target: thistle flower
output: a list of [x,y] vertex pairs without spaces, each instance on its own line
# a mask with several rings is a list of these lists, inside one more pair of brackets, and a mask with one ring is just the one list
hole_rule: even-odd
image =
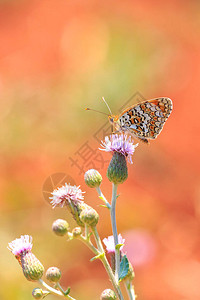
[[131,137],[127,137],[129,136],[123,134],[119,135],[115,134],[116,135],[111,135],[109,140],[109,136],[105,137],[105,142],[102,142],[101,146],[105,148],[103,149],[99,149],[104,151],[113,153],[113,156],[107,170],[107,176],[110,181],[117,185],[122,183],[128,178],[128,174],[127,163],[126,158],[128,162],[132,163],[132,155],[134,152],[138,144],[134,145],[133,144],[131,140]]
[[132,156],[135,150],[135,148],[139,145],[137,144],[134,145],[130,136],[129,137],[125,134],[117,135],[119,134],[115,134],[110,136],[110,140],[108,136],[105,137],[105,140],[101,145],[104,149],[99,148],[99,150],[102,150],[108,152],[112,152],[112,153],[116,152],[121,154],[127,158],[128,162],[132,164]]
[[[112,236],[108,236],[108,238],[104,238],[103,241],[104,245],[105,243],[107,253],[115,253],[115,248],[114,237]],[[124,244],[125,243],[125,239],[122,238],[121,234],[119,234],[118,237],[118,242],[119,244]],[[122,251],[122,250],[124,246],[125,245],[123,245],[120,247],[120,251]]]
[[27,279],[27,280],[34,281],[39,280],[42,276],[44,271],[44,267],[31,251],[32,249],[32,237],[28,235],[25,235],[18,238],[8,244],[8,249],[13,253],[20,264],[22,268],[24,275]]
[[84,201],[83,200],[84,198],[82,190],[79,187],[81,186],[72,186],[68,184],[65,184],[65,185],[59,188],[54,190],[52,193],[53,197],[50,197],[52,206],[54,208],[57,206],[64,207],[64,205],[66,205],[72,214],[74,218],[79,226],[85,226],[82,222],[79,217],[82,210],[82,206],[84,205]]
[[83,200],[84,198],[83,193],[79,187],[81,186],[72,186],[66,183],[65,185],[59,188],[54,190],[52,194],[54,196],[49,198],[53,200],[49,203],[51,203],[53,208],[54,208],[57,206],[63,207],[65,205],[63,204],[68,204],[69,202],[73,202],[75,203]]

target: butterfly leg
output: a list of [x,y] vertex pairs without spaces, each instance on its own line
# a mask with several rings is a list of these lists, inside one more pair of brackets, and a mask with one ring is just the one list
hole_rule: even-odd
[[149,139],[139,137],[135,137],[140,141],[141,141],[146,144],[150,144],[148,140]]

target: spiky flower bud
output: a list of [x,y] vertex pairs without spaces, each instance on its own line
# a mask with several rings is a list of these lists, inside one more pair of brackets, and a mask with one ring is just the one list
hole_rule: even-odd
[[100,298],[102,300],[113,300],[117,299],[117,297],[114,291],[110,289],[107,289],[103,291]]
[[109,180],[110,181],[117,185],[118,184],[122,184],[128,177],[128,173],[127,164],[125,156],[120,153],[116,152],[114,152],[111,160],[107,170],[107,176]]
[[93,227],[97,225],[99,217],[98,212],[97,214],[96,210],[89,206],[85,204],[83,209],[80,214],[80,218],[82,222],[89,226]]
[[102,177],[100,173],[96,170],[95,169],[91,169],[87,171],[84,176],[85,183],[91,188],[99,187],[102,181]]
[[72,231],[73,237],[77,237],[81,235],[82,232],[81,227],[75,227]]
[[57,220],[53,222],[52,227],[53,232],[57,235],[59,236],[63,236],[67,233],[69,229],[69,225],[68,222],[62,219],[57,219]]
[[50,267],[46,272],[46,276],[47,280],[51,281],[49,282],[53,282],[55,283],[59,281],[61,277],[61,271],[56,267]]
[[38,299],[42,299],[44,295],[43,290],[40,288],[35,288],[34,290],[33,288],[32,294],[33,298]]
[[10,243],[8,249],[13,253],[20,264],[22,268],[25,277],[30,281],[34,281],[39,280],[42,276],[44,271],[44,267],[36,257],[31,251],[32,247],[32,237],[27,235],[23,235],[25,236],[21,236],[21,238],[16,239]]

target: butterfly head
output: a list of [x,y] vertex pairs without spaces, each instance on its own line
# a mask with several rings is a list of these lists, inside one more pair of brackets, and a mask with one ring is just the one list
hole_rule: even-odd
[[120,125],[118,116],[113,115],[109,115],[108,118],[110,123],[114,129],[118,131],[118,129],[119,131],[121,126]]
[[108,117],[109,121],[112,125],[116,124],[118,120],[118,116],[113,115],[109,115]]

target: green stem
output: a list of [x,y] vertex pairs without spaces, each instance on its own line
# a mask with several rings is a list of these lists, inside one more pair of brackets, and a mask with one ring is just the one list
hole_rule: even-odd
[[87,224],[85,224],[85,238],[88,239],[89,239],[89,228]]
[[83,243],[87,245],[90,250],[96,255],[100,254],[99,253],[99,252],[94,246],[91,241],[86,238],[82,235],[78,236],[77,238],[83,242]]
[[117,281],[116,280],[109,263],[108,262],[107,258],[106,258],[104,250],[97,230],[96,227],[92,227],[94,228],[91,228],[94,234],[95,239],[97,244],[98,249],[100,253],[104,254],[105,255],[101,255],[99,258],[102,262],[109,276],[114,288],[116,293],[117,293],[119,299],[122,300],[124,299],[120,289],[120,287]]
[[111,206],[110,203],[109,203],[101,191],[100,187],[98,187],[100,186],[96,187],[97,192],[99,195],[99,196],[104,202],[108,209],[109,208],[110,210]]
[[65,297],[72,300],[77,300],[69,295],[64,295],[63,292],[57,290],[53,288],[47,284],[41,279],[39,279],[38,282],[44,287],[52,294],[62,297]]
[[111,210],[111,221],[113,234],[114,238],[115,250],[115,277],[118,283],[119,278],[120,264],[120,248],[115,246],[119,245],[117,244],[119,243],[118,240],[117,226],[116,221],[116,209],[117,191],[117,185],[113,183],[112,195]]
[[125,280],[125,285],[127,290],[128,296],[129,294],[129,299],[131,300],[135,300],[136,298],[135,292],[131,282],[129,280]]

